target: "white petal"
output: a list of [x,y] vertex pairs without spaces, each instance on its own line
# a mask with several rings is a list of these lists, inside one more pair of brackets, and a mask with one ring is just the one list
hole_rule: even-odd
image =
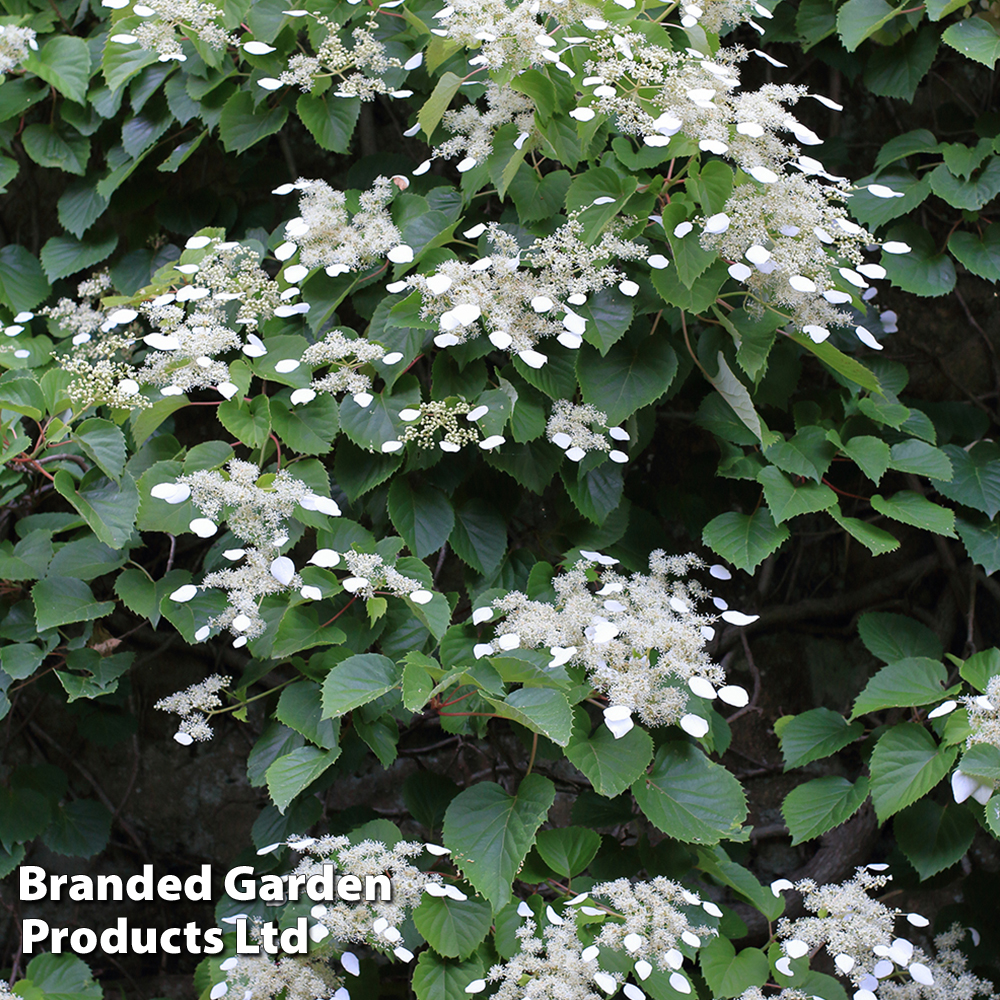
[[751,268],[741,262],[735,262],[727,268],[730,276],[739,281],[744,281],[751,276],[753,272]]
[[637,951],[642,947],[643,939],[638,933],[628,933],[623,940],[623,945],[628,952],[633,953]]
[[647,979],[652,972],[652,965],[646,961],[641,959],[636,962],[634,967],[637,975],[641,980]]
[[370,581],[364,577],[358,577],[352,576],[342,580],[342,585],[345,590],[351,593],[356,593],[368,586]]
[[625,295],[629,297],[633,297],[638,294],[640,287],[638,284],[630,280],[623,280],[618,286],[619,290]]
[[179,588],[170,594],[170,599],[178,603],[185,603],[191,600],[197,595],[198,589],[194,584],[187,584]]
[[746,615],[740,612],[733,610],[725,612],[721,615],[722,619],[728,623],[737,626],[746,626],[758,620],[760,616],[754,615]]
[[711,700],[716,697],[716,691],[713,685],[706,679],[702,677],[692,677],[688,679],[688,685],[691,691],[697,696],[706,699]]
[[691,994],[691,985],[687,978],[679,972],[672,972],[669,978],[669,985],[676,991],[683,994]]
[[486,981],[483,979],[476,979],[469,983],[465,988],[465,992],[469,994],[477,994],[483,992],[486,988]]
[[360,973],[360,967],[358,959],[352,952],[347,951],[342,954],[340,961],[343,967],[351,976],[358,976]]
[[532,368],[538,369],[545,365],[548,360],[548,356],[531,349],[528,349],[518,352],[518,357]]
[[218,529],[216,524],[211,520],[207,518],[196,518],[190,522],[189,527],[192,532],[203,538],[207,538],[215,535]]
[[728,228],[730,224],[730,217],[724,213],[718,213],[708,218],[705,223],[704,227],[705,231],[711,234],[717,234],[725,232]]
[[480,448],[484,450],[491,450],[496,448],[505,443],[505,438],[501,435],[492,435],[479,442]]
[[682,717],[679,724],[682,729],[689,734],[697,738],[703,738],[710,730],[710,725],[708,721],[692,713],[689,713]]
[[618,985],[615,979],[607,973],[599,970],[593,977],[595,983],[605,992],[609,994],[615,993],[618,989]]
[[920,963],[914,963],[909,966],[909,972],[912,978],[917,982],[923,985],[931,986],[934,982],[933,976],[928,968],[924,965]]
[[284,585],[288,585],[295,574],[295,567],[293,561],[286,556],[279,556],[272,561],[270,567],[270,573],[278,582]]
[[742,686],[736,685],[727,685],[719,689],[719,697],[722,701],[735,707],[743,707],[749,703],[749,696],[746,690]]
[[309,563],[322,568],[330,568],[339,565],[340,561],[340,555],[334,550],[324,548],[316,551],[313,556],[309,559]]
[[903,254],[910,253],[912,248],[904,242],[900,241],[890,241],[883,244],[881,248],[883,251],[892,254]]
[[474,625],[478,625],[490,620],[493,616],[493,609],[489,606],[476,608],[473,612],[472,619]]
[[244,51],[252,55],[265,55],[275,51],[275,48],[261,41],[250,41],[243,44]]
[[917,913],[909,913],[906,917],[907,921],[912,925],[918,927],[925,927],[929,926],[930,921],[922,915]]
[[193,744],[193,738],[188,732],[178,731],[173,737],[175,741],[182,745],[187,746]]
[[784,956],[775,961],[775,969],[783,975],[788,976],[793,976],[794,974],[791,968],[791,960],[788,956]]
[[855,959],[851,956],[842,953],[837,956],[834,961],[838,969],[845,974],[849,973],[853,968],[855,964]]
[[473,650],[474,655],[477,660],[485,656],[493,654],[494,650],[492,644],[480,643],[474,645]]
[[866,186],[870,193],[879,198],[889,198],[904,197],[904,193],[896,192],[887,186],[879,184],[871,184]]
[[868,347],[875,350],[883,350],[882,346],[875,338],[865,327],[859,325],[855,328],[855,332],[859,340]]
[[412,248],[405,244],[400,244],[388,251],[387,258],[394,263],[408,263],[413,261],[414,257]]
[[692,231],[694,227],[689,221],[684,221],[675,226],[672,234],[677,238],[682,238]]
[[797,939],[792,939],[784,943],[784,949],[786,954],[792,959],[798,959],[808,954],[809,948],[805,942]]
[[427,604],[432,600],[433,596],[432,592],[422,589],[411,592],[409,596],[411,600],[420,605]]
[[300,594],[304,600],[318,600],[322,599],[322,591],[316,587],[307,585],[300,588]]

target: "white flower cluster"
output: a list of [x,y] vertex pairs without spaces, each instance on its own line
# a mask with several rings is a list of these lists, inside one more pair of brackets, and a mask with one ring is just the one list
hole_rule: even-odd
[[16,70],[28,55],[29,51],[38,51],[36,33],[33,29],[11,25],[0,25],[0,74],[5,74]]
[[[229,399],[239,390],[230,379],[229,364],[216,356],[238,349],[251,358],[267,354],[262,341],[252,331],[271,316],[284,314],[277,284],[260,268],[256,253],[236,242],[224,242],[209,236],[194,236],[186,242],[186,250],[205,251],[198,263],[176,264],[175,269],[193,281],[141,303],[138,310],[154,330],[141,338],[149,350],[138,376],[141,381],[161,387],[162,395],[178,395],[197,388],[214,388]],[[106,322],[120,324],[133,321],[138,313],[133,309],[116,309]],[[248,332],[246,342],[232,326],[241,326]]]
[[[593,245],[583,242],[583,224],[573,215],[550,236],[536,239],[522,255],[515,239],[494,222],[488,228],[495,253],[470,262],[458,260],[444,261],[432,275],[417,274],[388,287],[391,292],[417,287],[422,297],[421,318],[437,321],[440,331],[433,340],[441,349],[470,341],[485,331],[494,347],[516,353],[529,367],[540,368],[549,358],[536,348],[544,338],[555,337],[565,348],[580,348],[588,320],[571,308],[587,303],[587,295],[617,282],[624,294],[635,295],[639,289],[612,265],[610,261],[644,259],[646,248],[616,235],[627,220],[620,220]],[[487,230],[484,223],[465,231],[465,238],[476,239]]]
[[[111,34],[110,41],[124,45],[138,44],[142,49],[157,52],[160,62],[187,61],[181,43],[184,38],[195,36],[212,49],[220,50],[239,41],[237,36],[229,33],[218,23],[224,11],[213,3],[199,0],[145,0],[133,6],[133,13],[145,19],[131,34],[125,33]],[[128,6],[131,0],[102,0],[102,6],[118,10]]]
[[351,550],[341,553],[325,548],[316,551],[308,562],[326,570],[342,566],[350,574],[339,582],[347,592],[367,598],[383,593],[408,598],[418,604],[426,604],[432,600],[433,594],[419,581],[403,575],[376,553],[362,553]]
[[223,705],[218,692],[228,687],[231,678],[217,674],[213,674],[182,691],[158,700],[154,705],[154,709],[179,714],[182,718],[178,729],[173,738],[182,745],[189,745],[196,740],[205,741],[211,739],[213,732],[207,718]]
[[[703,901],[699,895],[661,875],[647,881],[634,882],[624,878],[596,885],[590,891],[592,896],[607,901],[623,921],[606,921],[594,940],[595,945],[625,952],[637,959],[637,971],[641,979],[648,976],[649,963],[655,963],[662,970],[680,971],[684,957],[678,947],[681,942],[693,948],[701,947],[702,938],[716,934],[712,927],[693,923],[689,910],[699,907],[713,917],[722,917],[722,910],[711,901]],[[681,992],[687,992],[679,983],[684,977],[680,975],[670,984]]]
[[[227,957],[220,966],[227,978],[214,986],[210,992],[211,1000],[218,1000],[231,992],[233,997],[240,997],[244,1000],[269,1000],[279,995],[286,1000],[316,1000],[327,997],[331,1000],[350,1000],[350,994],[344,983],[344,977],[335,970],[326,956],[313,954],[302,956],[281,955],[273,957],[264,953],[253,956],[244,955]],[[251,926],[248,936],[251,940],[259,940],[259,930]]]
[[[549,441],[563,449],[572,461],[580,462],[588,451],[607,452],[613,462],[626,463],[629,455],[619,448],[613,448],[604,434],[593,430],[594,424],[607,428],[607,414],[590,404],[575,404],[567,400],[556,399],[546,425],[546,436]],[[621,427],[611,427],[608,432],[615,442],[629,441],[629,433]]]
[[[309,876],[322,874],[324,865],[333,865],[337,872],[358,876],[363,882],[366,876],[388,876],[392,887],[391,898],[357,902],[336,901],[319,904],[311,908],[310,939],[317,944],[329,937],[334,944],[365,944],[383,951],[390,951],[405,962],[411,961],[414,955],[403,946],[399,928],[426,893],[463,900],[467,897],[452,886],[443,884],[440,874],[422,871],[411,861],[425,851],[438,856],[449,853],[444,847],[402,840],[390,847],[380,841],[368,840],[352,845],[347,837],[327,835],[319,838],[295,837],[283,843],[304,855],[290,874]],[[340,959],[347,971],[357,976],[357,959],[347,951]],[[258,855],[268,853],[283,845],[278,843],[260,848]]]
[[[546,907],[546,924],[540,937],[532,909],[523,901],[516,912],[526,919],[516,933],[522,949],[510,959],[491,968],[487,979],[475,981],[465,988],[470,995],[486,989],[487,980],[499,986],[492,995],[502,1000],[570,1000],[600,1000],[621,990],[629,1000],[645,1000],[645,994],[636,983],[628,983],[620,971],[610,972],[601,968],[601,950],[623,952],[632,959],[634,978],[642,983],[653,973],[654,965],[669,973],[669,987],[680,994],[692,994],[692,983],[681,970],[685,958],[678,944],[697,951],[704,937],[717,933],[706,925],[693,924],[685,911],[700,906],[713,916],[721,916],[721,909],[662,876],[648,881],[634,883],[625,878],[602,884],[569,900],[561,914],[551,906]],[[601,924],[590,922],[583,928],[578,925],[578,913],[590,918],[604,918]],[[591,896],[607,900],[611,905],[592,905]]]
[[[326,334],[324,340],[308,347],[302,356],[301,363],[313,368],[332,366],[336,367],[311,383],[311,387],[294,390],[290,399],[293,405],[310,402],[319,393],[335,394],[341,392],[350,392],[358,406],[367,407],[372,401],[372,381],[370,376],[359,369],[374,362],[398,363],[402,355],[387,355],[382,346],[362,338],[349,338],[340,330],[332,330]],[[279,363],[284,371],[294,370],[298,365],[289,360]]]
[[454,135],[434,149],[432,158],[448,158],[464,153],[457,166],[458,171],[464,173],[493,153],[495,133],[505,124],[515,123],[523,140],[533,130],[535,106],[531,99],[509,87],[502,87],[492,80],[486,84],[485,100],[488,108],[482,113],[472,101],[458,109],[446,111],[441,122]]
[[[846,212],[836,201],[845,197],[843,187],[823,187],[815,179],[800,175],[782,175],[766,186],[751,182],[737,185],[725,206],[725,211],[702,221],[701,245],[732,261],[728,273],[746,286],[752,297],[748,305],[760,311],[767,307],[787,310],[790,321],[818,343],[829,337],[830,327],[849,324],[852,316],[835,307],[852,302],[853,294],[870,287],[868,280],[886,276],[882,265],[864,262],[861,248],[873,242],[873,236],[846,217]],[[866,328],[856,325],[856,335],[867,346],[881,351],[881,346]],[[679,223],[674,233],[690,231],[692,223]],[[830,251],[837,253],[836,265]]]
[[988,679],[985,694],[976,696],[967,696],[962,698],[968,713],[968,720],[972,731],[966,743],[970,747],[979,743],[986,743],[1000,748],[1000,675],[996,675]]
[[[400,411],[400,416],[408,425],[399,439],[384,442],[381,449],[383,453],[392,453],[400,450],[411,440],[421,449],[433,448],[436,443],[440,450],[450,453],[458,452],[467,443],[479,441],[479,433],[473,422],[488,413],[488,407],[484,405],[473,409],[467,401],[461,400],[450,403],[445,400],[433,400],[418,406]],[[479,443],[482,448],[489,449],[505,442],[502,436],[495,436]],[[465,424],[459,422],[459,416],[465,416]],[[440,439],[435,440],[437,431],[442,431]]]
[[[492,641],[475,646],[476,658],[520,647],[547,647],[551,654],[550,669],[574,662],[584,665],[595,689],[609,698],[604,720],[617,738],[625,735],[632,727],[632,711],[649,725],[679,723],[685,731],[699,738],[707,734],[711,724],[695,711],[687,711],[691,694],[707,699],[719,698],[735,706],[747,705],[749,698],[742,686],[726,685],[722,668],[711,661],[703,647],[714,635],[715,614],[698,614],[696,605],[712,597],[698,581],[685,579],[691,570],[705,566],[697,555],[668,556],[659,549],[650,554],[650,573],[626,576],[610,568],[617,560],[595,552],[581,551],[582,559],[571,569],[553,579],[555,603],[535,601],[516,591],[494,601],[493,607],[506,618]],[[757,619],[728,609],[725,600],[713,599],[724,620],[739,626]],[[473,612],[474,625],[493,618],[493,608],[481,608]],[[722,566],[712,566],[712,575],[725,580],[731,576]],[[601,567],[599,580],[593,567]]]
[[506,0],[448,0],[447,5],[432,16],[439,26],[431,30],[433,34],[469,48],[480,48],[480,54],[471,61],[492,71],[510,70],[514,72],[549,63],[572,76],[572,70],[560,58],[557,24],[568,25],[594,15],[594,7],[579,0],[525,0],[510,2]]
[[[793,888],[803,894],[805,908],[814,915],[791,920],[782,918],[777,929],[785,956],[775,964],[782,974],[792,975],[790,962],[825,947],[839,972],[855,985],[854,1000],[963,1000],[993,994],[993,985],[967,973],[963,954],[955,947],[964,936],[964,930],[956,926],[936,939],[938,956],[929,955],[904,936],[894,936],[894,924],[903,913],[871,898],[868,892],[884,887],[892,877],[881,873],[889,866],[875,863],[857,869],[854,877],[845,883],[820,886],[808,878],[793,884],[785,878],[771,884],[772,892]],[[922,929],[930,922],[917,912],[904,915],[909,924]]]
[[291,285],[297,285],[313,268],[324,267],[328,275],[335,277],[372,264],[385,257],[395,263],[406,263],[413,260],[413,250],[401,242],[400,234],[388,211],[388,206],[400,187],[384,176],[378,176],[370,189],[360,194],[358,211],[352,216],[348,208],[346,193],[331,188],[325,181],[301,179],[278,187],[273,193],[284,195],[300,190],[299,215],[285,224],[285,242],[277,248],[276,255],[280,261],[290,260],[298,251],[299,261],[285,268],[283,276]]
[[[368,102],[380,94],[403,98],[411,96],[413,91],[398,90],[377,75],[390,70],[412,70],[422,64],[422,52],[403,63],[387,54],[385,47],[375,36],[378,10],[371,11],[367,25],[352,30],[353,47],[349,50],[339,36],[340,25],[321,14],[311,11],[298,10],[289,12],[297,16],[309,16],[328,30],[313,56],[298,52],[289,59],[288,66],[277,78],[265,77],[258,80],[258,85],[269,92],[284,86],[297,86],[304,92],[311,92],[318,80],[340,76],[340,83],[333,92],[333,96],[344,98],[357,97]],[[257,41],[244,42],[244,49],[252,55],[262,55],[274,51],[273,47]],[[347,70],[357,70],[348,75]]]
[[247,543],[247,547],[224,551],[223,556],[233,562],[246,559],[240,567],[210,572],[199,586],[185,584],[169,596],[178,604],[192,600],[200,589],[219,588],[228,591],[228,607],[194,634],[199,642],[209,637],[213,628],[228,628],[236,637],[233,645],[238,648],[264,632],[265,624],[258,609],[264,597],[297,589],[305,600],[321,599],[320,589],[304,586],[292,560],[279,552],[287,542],[285,523],[297,506],[339,517],[340,509],[332,499],[315,494],[308,486],[283,469],[276,471],[265,486],[259,485],[260,471],[256,464],[233,458],[227,465],[227,474],[216,470],[200,470],[153,487],[150,495],[173,505],[191,499],[204,516],[191,520],[190,529],[201,538],[213,537],[224,512],[231,531]]

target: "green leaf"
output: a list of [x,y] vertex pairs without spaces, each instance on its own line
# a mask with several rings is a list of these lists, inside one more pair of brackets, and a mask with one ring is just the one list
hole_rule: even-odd
[[118,235],[110,232],[100,240],[92,239],[82,240],[71,236],[51,237],[42,249],[40,255],[42,265],[49,280],[54,281],[91,267],[108,257],[118,245]]
[[917,475],[923,475],[936,480],[950,481],[953,476],[953,467],[948,455],[943,451],[915,438],[911,438],[893,445],[891,451],[890,467],[896,470]]
[[798,786],[786,796],[781,810],[792,837],[792,846],[818,837],[845,822],[857,811],[868,796],[868,779],[863,775],[853,784],[845,778],[832,776],[810,780]]
[[197,150],[209,133],[207,129],[198,134],[195,138],[179,144],[173,148],[170,154],[156,169],[160,172],[176,172]]
[[43,836],[43,843],[53,852],[72,857],[89,858],[101,852],[107,846],[113,817],[104,805],[94,799],[77,799],[62,805],[57,806],[50,824]]
[[884,474],[889,465],[891,452],[888,444],[881,439],[865,435],[852,438],[842,444],[842,449],[858,466],[869,479],[877,485]]
[[535,839],[538,828],[545,819],[555,799],[555,787],[550,780],[537,774],[531,774],[524,778],[513,796],[494,782],[480,782],[466,789],[453,799],[445,814],[443,840],[452,852],[452,858],[470,883],[490,901],[495,912],[511,899],[511,884]]
[[37,1000],[41,997],[51,997],[55,1000],[85,1000],[90,997],[99,1000],[103,994],[101,986],[92,979],[89,967],[80,959],[73,955],[65,954],[50,954],[46,953],[36,957],[28,964],[25,975],[35,989],[39,991],[38,996],[31,995],[30,1000]]
[[785,760],[785,771],[801,766],[830,755],[850,744],[863,734],[864,728],[860,722],[847,722],[840,713],[821,707],[804,712],[789,720],[780,731],[781,750]]
[[867,38],[882,28],[889,21],[902,11],[902,7],[893,8],[883,0],[848,0],[839,10],[837,16],[837,29],[845,48],[851,53]]
[[731,860],[724,849],[717,845],[710,849],[697,848],[698,868],[717,882],[731,887],[752,903],[770,921],[776,921],[785,910],[785,900],[781,895],[775,896],[771,889],[762,885],[746,867]]
[[351,138],[360,113],[360,98],[333,98],[328,93],[321,96],[306,93],[299,96],[296,105],[298,116],[321,148],[337,153],[347,153]]
[[737,997],[752,987],[765,985],[770,975],[770,965],[764,952],[756,948],[745,948],[737,954],[734,946],[727,937],[720,934],[712,938],[699,950],[699,963],[703,974],[714,996],[726,998]]
[[220,137],[227,152],[242,153],[261,140],[279,131],[284,124],[288,114],[287,108],[281,105],[269,110],[265,105],[262,112],[255,110],[253,98],[249,91],[239,90],[225,104],[219,121]]
[[1000,191],[1000,157],[992,156],[974,178],[967,180],[955,176],[944,163],[928,173],[928,179],[933,192],[954,207],[973,211],[981,209]]
[[960,9],[966,5],[960,0],[927,0],[925,7],[930,21],[939,21],[948,14]]
[[561,472],[561,478],[572,503],[583,516],[594,523],[599,525],[605,522],[609,514],[619,506],[623,494],[624,484],[621,466],[606,460],[595,468],[585,469],[582,464],[572,463],[564,463]]
[[379,654],[366,653],[351,656],[337,664],[327,675],[323,683],[323,718],[341,716],[354,709],[376,699],[397,686],[400,680],[401,672],[393,661]]
[[562,208],[572,179],[570,173],[565,170],[552,171],[541,177],[528,164],[522,164],[508,186],[508,191],[517,210],[518,216],[522,223],[528,223],[551,217]]
[[445,543],[455,526],[455,513],[447,496],[435,487],[428,484],[412,486],[406,478],[398,477],[391,485],[388,496],[388,511],[393,524],[415,556],[421,559],[438,550]]
[[33,377],[16,372],[9,372],[0,379],[0,406],[5,409],[20,413],[37,421],[46,409],[45,399],[40,386]]
[[269,400],[265,395],[256,396],[246,405],[238,395],[220,404],[216,411],[220,423],[243,443],[252,448],[259,448],[268,437],[271,428]]
[[1000,748],[988,743],[976,743],[964,753],[959,763],[959,768],[964,774],[994,782],[1000,780]]
[[944,42],[960,53],[992,69],[1000,57],[1000,36],[990,23],[980,17],[971,17],[952,25],[946,29],[942,37]]
[[96,619],[111,613],[115,607],[114,601],[97,601],[88,585],[82,580],[64,577],[49,577],[36,583],[32,589],[32,597],[35,607],[35,617],[39,631],[74,622]]
[[939,145],[933,133],[926,129],[916,129],[894,137],[882,145],[875,162],[875,170],[879,171],[890,164],[902,159],[918,153],[932,153],[938,151]]
[[866,648],[875,656],[887,663],[891,663],[911,657],[923,657],[938,661],[943,655],[943,646],[939,638],[930,628],[907,616],[886,612],[869,612],[861,616],[858,622],[858,633]]
[[939,661],[923,657],[909,657],[889,664],[877,672],[870,680],[855,702],[851,718],[855,719],[864,714],[891,707],[907,707],[927,705],[941,700],[947,677],[946,669]]
[[587,243],[593,243],[611,220],[619,215],[630,196],[634,193],[637,183],[636,178],[629,175],[623,177],[609,167],[593,167],[577,175],[571,184],[566,196],[566,212],[576,212],[583,227],[581,238]]
[[708,379],[730,407],[758,440],[764,443],[768,433],[755,409],[748,390],[730,369],[722,352],[717,354],[718,372],[715,376],[707,375]]
[[589,736],[590,722],[581,708],[575,714],[572,738],[566,748],[566,756],[590,781],[596,791],[609,798],[620,794],[643,774],[651,761],[653,753],[653,742],[644,728],[636,726],[618,740],[604,724],[599,725],[593,734]]
[[601,836],[594,831],[583,827],[564,827],[539,832],[536,839],[536,848],[545,863],[554,871],[565,878],[570,879],[583,872],[594,858],[601,844]]
[[[896,286],[904,290],[923,297],[933,297],[948,294],[954,287],[956,278],[954,265],[950,257],[938,251],[932,236],[920,226],[907,222],[892,228],[888,234],[888,239],[906,242],[912,247],[908,254],[882,254],[882,264],[886,270],[888,279]],[[906,199],[887,199],[901,202]]]
[[[105,44],[102,60],[102,70],[108,89],[112,92],[118,91],[125,83],[147,66],[157,62],[158,54],[155,50],[144,49],[134,43],[121,43],[112,41],[110,36]],[[144,22],[140,16],[129,16],[116,22],[114,34],[127,34]]]
[[311,746],[303,746],[277,758],[266,770],[266,780],[269,794],[277,809],[283,814],[293,798],[301,792],[333,764],[341,754],[340,747],[324,751]]
[[113,422],[100,418],[91,418],[78,425],[73,436],[75,441],[89,458],[111,479],[118,480],[123,472],[127,455],[124,437],[120,429]]
[[82,179],[69,182],[57,205],[59,220],[65,229],[77,237],[82,237],[84,233],[103,213],[109,202],[97,193],[95,184],[92,180]]
[[1000,650],[993,648],[975,654],[964,661],[960,669],[960,674],[962,678],[971,684],[981,693],[985,693],[989,679],[1000,673]]
[[897,98],[912,103],[919,85],[932,66],[939,47],[939,32],[931,26],[925,25],[890,45],[876,46],[869,56],[865,69],[864,82],[871,93],[881,96]]
[[487,500],[476,496],[454,509],[455,523],[448,540],[457,555],[469,566],[481,574],[488,577],[496,570],[507,551],[507,529],[505,520]]
[[830,508],[837,503],[836,493],[825,485],[808,482],[796,487],[784,474],[770,465],[758,474],[758,481],[762,484],[767,504],[777,524],[803,513],[810,513]]
[[281,400],[272,397],[269,402],[271,425],[281,441],[303,455],[324,455],[332,449],[332,442],[339,429],[339,412],[336,400],[330,395],[321,395],[306,406],[289,407]]
[[322,719],[321,689],[319,685],[313,681],[303,680],[294,683],[284,689],[281,693],[275,713],[277,719],[323,749],[328,750],[335,748],[338,744],[340,729],[340,719]]
[[461,86],[462,78],[452,72],[448,71],[440,76],[431,94],[422,106],[418,116],[418,121],[425,134],[429,139],[439,123],[448,107]]
[[57,471],[54,481],[55,488],[85,519],[99,539],[115,549],[124,546],[131,536],[135,525],[139,502],[139,494],[134,480],[126,473],[118,484],[103,475],[99,469],[91,469],[77,485],[70,474],[63,470]]
[[8,244],[0,249],[0,301],[15,313],[26,310],[31,310],[50,294],[51,288],[45,277],[38,259],[26,249],[18,244]]
[[898,492],[888,499],[876,494],[869,500],[873,509],[895,520],[951,538],[955,538],[955,517],[954,512],[931,502],[916,492],[903,490]]
[[34,162],[44,167],[51,167],[81,176],[85,174],[90,153],[90,140],[71,130],[52,124],[33,124],[26,127],[20,137],[25,151]]
[[484,975],[483,963],[475,956],[460,962],[453,959],[442,958],[429,949],[419,955],[412,979],[412,988],[418,1000],[468,1000],[468,994],[464,991],[468,985]]
[[510,693],[504,700],[483,697],[500,717],[512,719],[534,732],[540,733],[560,746],[566,746],[570,738],[572,727],[572,712],[566,696],[556,690],[534,687],[524,687]]
[[677,372],[677,356],[664,337],[652,337],[636,331],[612,346],[603,358],[597,350],[587,346],[580,348],[577,364],[577,373],[584,400],[607,414],[609,425],[620,424],[635,411],[655,401],[668,390]]
[[24,68],[50,84],[63,95],[80,104],[86,104],[86,95],[91,69],[90,49],[85,39],[67,34],[56,34],[50,38],[38,52],[30,51],[23,63]]
[[958,754],[958,747],[939,747],[932,736],[922,726],[912,723],[904,723],[894,726],[882,735],[875,747],[870,762],[872,798],[880,823],[926,794],[938,784],[950,770]]
[[994,283],[1000,281],[1000,225],[991,224],[983,227],[981,239],[970,233],[964,232],[955,233],[948,242],[948,249],[970,272]]
[[276,633],[270,655],[275,658],[284,658],[301,651],[322,645],[339,645],[345,642],[346,636],[342,630],[321,620],[321,609],[312,603],[287,608],[282,617]]
[[736,778],[725,768],[712,762],[697,748],[687,742],[667,741],[658,750],[650,773],[642,775],[633,783],[632,790],[640,809],[659,830],[685,843],[713,844],[737,831],[746,816],[746,804],[742,788]]
[[391,461],[394,469],[400,459],[380,454],[383,442],[391,440],[398,440],[406,425],[399,417],[399,412],[407,407],[420,407],[420,389],[411,375],[398,379],[392,396],[384,392],[375,395],[374,401],[362,409],[351,396],[345,396],[340,405],[340,418],[341,426],[349,439],[362,448],[379,453],[377,457],[383,461]]
[[795,29],[802,38],[803,50],[806,51],[836,31],[836,10],[831,0],[802,0],[795,17]]
[[946,445],[943,450],[949,458],[953,468],[953,476],[950,481],[935,481],[933,485],[938,492],[952,500],[986,513],[991,520],[1000,512],[1000,449],[987,442],[979,442],[968,450],[954,445]]
[[751,516],[729,511],[716,517],[705,526],[703,533],[703,542],[719,555],[747,573],[752,573],[762,561],[788,539],[789,533],[787,526],[776,524],[770,511],[765,507],[760,507]]
[[970,848],[976,829],[976,821],[967,809],[953,804],[941,805],[929,799],[923,799],[897,814],[894,821],[896,841],[923,881],[958,862]]
[[573,311],[587,321],[583,336],[585,341],[598,349],[603,355],[625,335],[632,322],[634,309],[632,301],[625,296],[607,289],[589,295],[586,304],[573,307]]
[[453,958],[466,959],[473,953],[489,932],[493,921],[493,911],[489,903],[476,899],[456,900],[449,897],[436,897],[425,894],[421,903],[413,911],[412,917],[417,929],[431,947],[440,955]]
[[653,286],[666,304],[675,306],[694,315],[704,313],[714,304],[723,285],[729,278],[726,261],[718,260],[695,279],[689,288],[682,282],[680,273],[675,266],[654,270],[651,275]]
[[48,574],[55,576],[66,576],[88,581],[113,571],[121,566],[127,558],[127,552],[114,550],[89,533],[84,537],[63,545],[56,554],[49,566]]
[[960,517],[956,518],[956,529],[971,559],[982,568],[987,575],[992,575],[1000,566],[1000,520],[988,520],[980,515],[973,518]]
[[[878,228],[893,220],[909,213],[926,199],[932,191],[926,176],[918,178],[902,168],[895,167],[880,176],[870,175],[858,181],[855,187],[863,189],[853,191],[850,200],[850,210],[856,219],[871,229]],[[884,198],[874,195],[866,189],[867,185],[876,181],[903,195],[903,197]]]

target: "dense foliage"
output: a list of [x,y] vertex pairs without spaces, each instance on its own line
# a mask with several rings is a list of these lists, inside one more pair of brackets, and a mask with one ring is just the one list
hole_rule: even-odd
[[[151,748],[193,761],[204,790],[222,786],[204,744],[226,740],[260,799],[252,830],[223,844],[220,856],[267,873],[310,872],[325,859],[347,872],[393,874],[392,903],[270,906],[222,897],[215,910],[228,950],[199,964],[185,995],[266,997],[569,998],[967,998],[992,996],[1000,934],[991,922],[1000,872],[1000,587],[1000,448],[993,442],[1000,406],[994,285],[1000,278],[1000,111],[996,109],[997,5],[873,0],[717,0],[668,6],[647,0],[392,0],[388,2],[211,0],[4,0],[0,28],[1,419],[0,876],[41,857],[97,858],[123,838],[154,862],[158,851],[127,806],[137,778],[156,788]],[[101,997],[103,988],[79,957],[21,954],[13,877],[4,886],[7,974],[15,996]],[[311,922],[309,958],[234,958],[236,916]],[[88,756],[97,747],[133,754],[131,780],[111,799]],[[395,798],[340,806],[343,795],[387,770],[401,786]],[[145,997],[127,971],[99,976]]]

